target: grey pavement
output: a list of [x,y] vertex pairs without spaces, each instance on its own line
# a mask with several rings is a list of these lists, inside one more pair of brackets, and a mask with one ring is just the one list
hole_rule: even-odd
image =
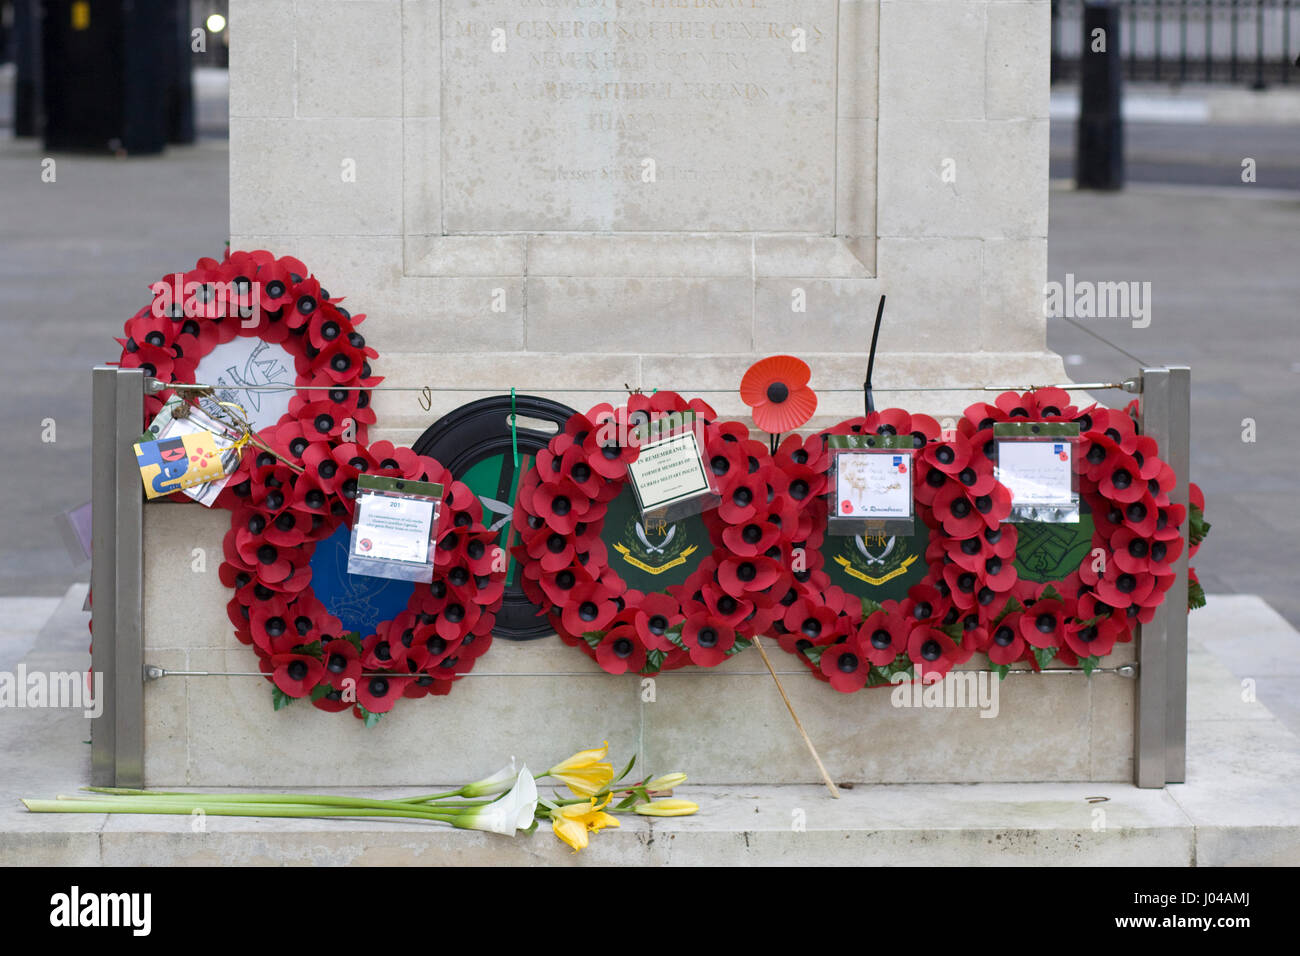
[[[1059,190],[1051,192],[1048,280],[1063,281],[1069,272],[1078,280],[1151,282],[1151,325],[1139,330],[1123,319],[1049,320],[1048,345],[1067,357],[1067,370],[1075,381],[1112,381],[1135,368],[1134,361],[1088,334],[1097,334],[1142,360],[1162,364],[1188,364],[1192,370],[1192,478],[1205,490],[1211,533],[1194,563],[1207,592],[1258,593],[1294,625],[1299,624],[1300,512],[1295,503],[1300,465],[1300,445],[1287,431],[1300,389],[1300,324],[1296,324],[1300,289],[1296,236],[1300,231],[1300,194],[1250,198],[1250,192],[1135,188],[1111,195]],[[1244,420],[1254,419],[1257,442],[1243,442]]]

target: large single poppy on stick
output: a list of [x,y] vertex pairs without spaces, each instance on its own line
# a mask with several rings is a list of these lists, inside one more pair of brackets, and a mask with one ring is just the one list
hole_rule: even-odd
[[750,367],[743,377],[740,386],[740,395],[745,404],[750,406],[755,423],[763,431],[776,435],[795,430],[807,423],[817,408],[817,395],[807,384],[811,376],[811,370],[805,362],[793,356],[779,355],[761,360]]

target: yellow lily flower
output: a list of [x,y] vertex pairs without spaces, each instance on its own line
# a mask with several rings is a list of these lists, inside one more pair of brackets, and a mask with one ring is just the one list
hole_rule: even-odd
[[603,760],[608,755],[608,741],[600,747],[582,751],[572,756],[548,770],[547,775],[560,780],[579,796],[593,796],[613,780],[613,765]]
[[609,795],[598,805],[593,797],[585,804],[577,804],[560,807],[551,811],[552,826],[556,836],[577,851],[586,847],[589,841],[588,832],[597,832],[607,826],[618,827],[620,822],[610,814],[603,812],[603,808],[610,802]]
[[645,783],[645,790],[652,792],[670,792],[677,787],[683,785],[687,779],[686,773],[674,772],[657,777]]
[[645,803],[639,804],[634,807],[635,812],[641,815],[660,816],[677,816],[693,814],[699,810],[698,805],[691,801],[680,799],[663,799]]

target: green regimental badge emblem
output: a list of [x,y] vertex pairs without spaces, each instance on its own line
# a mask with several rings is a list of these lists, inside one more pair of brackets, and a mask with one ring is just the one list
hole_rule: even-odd
[[1040,583],[1062,580],[1078,569],[1091,550],[1094,527],[1093,520],[1086,503],[1081,500],[1079,521],[1075,523],[1018,523],[1015,565],[1019,579]]
[[701,517],[697,515],[674,522],[642,518],[630,485],[610,504],[602,536],[611,551],[611,562],[630,587],[647,592],[662,592],[667,586],[683,583],[707,551],[702,549],[709,539]]
[[918,521],[916,532],[909,536],[874,532],[863,535],[827,535],[823,545],[825,567],[833,583],[845,589],[848,593],[878,601],[904,598],[908,588],[923,578],[927,570],[924,555],[930,531]]
[[847,539],[852,543],[853,548],[844,547],[841,554],[834,555],[834,560],[848,576],[874,586],[880,586],[900,576],[905,575],[918,560],[920,555],[908,552],[909,539],[901,539],[896,535],[887,535],[881,533],[853,536]]

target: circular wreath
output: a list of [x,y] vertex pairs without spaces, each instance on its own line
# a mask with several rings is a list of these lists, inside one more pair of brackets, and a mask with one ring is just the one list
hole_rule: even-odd
[[[607,672],[651,674],[692,664],[712,668],[750,645],[753,635],[764,633],[782,612],[781,602],[802,575],[791,546],[808,534],[798,496],[812,493],[811,487],[792,490],[762,441],[751,439],[744,423],[716,421],[716,413],[705,402],[662,391],[652,395],[634,394],[622,408],[604,404],[571,418],[523,478],[517,499],[514,524],[521,541],[511,551],[521,564],[521,583],[526,595],[542,609],[563,642],[581,649]],[[634,442],[619,444],[607,434],[626,435],[628,430],[674,413],[694,412],[703,426],[704,453],[720,495],[720,504],[703,515],[713,549],[681,585],[669,586],[664,593],[644,593],[630,587],[611,567],[601,533],[609,504],[628,484],[628,467],[640,453]]]
[[[1022,393],[1005,392],[992,404],[978,403],[967,408],[954,433],[941,435],[934,419],[893,408],[841,423],[807,439],[788,437],[776,455],[777,466],[814,484],[819,493],[809,504],[816,517],[806,547],[813,573],[797,586],[798,596],[775,626],[780,644],[841,693],[888,684],[900,672],[934,681],[981,651],[1002,672],[1021,660],[1038,670],[1052,658],[1089,671],[1118,643],[1131,641],[1133,622],[1149,622],[1174,580],[1173,564],[1184,544],[1179,531],[1186,509],[1169,501],[1175,474],[1159,457],[1155,440],[1141,434],[1128,413],[1092,406],[1077,410],[1063,389],[1045,388]],[[854,596],[833,585],[820,565],[826,506],[823,498],[829,455],[824,449],[823,434],[912,434],[917,456],[912,479],[917,517],[931,529],[926,578],[911,587],[905,600],[876,602]],[[1081,436],[1075,461],[1081,496],[1094,514],[1093,547],[1076,570],[1060,581],[1039,583],[1020,579],[1015,568],[1017,528],[1009,522],[1011,494],[994,476],[994,423],[1014,420],[1079,423]]]
[[[204,257],[188,272],[169,275],[153,285],[154,301],[125,322],[120,366],[141,369],[164,382],[194,382],[200,361],[218,347],[243,336],[282,346],[294,361],[296,391],[281,422],[290,417],[304,422],[312,437],[339,439],[352,421],[355,440],[364,443],[375,418],[367,388],[383,380],[372,375],[370,361],[378,355],[357,329],[366,316],[351,314],[298,259],[262,251],[228,252],[222,261]],[[174,391],[167,389],[145,398],[145,422],[151,421]],[[229,508],[232,503],[225,493],[219,503]]]
[[[370,725],[401,698],[445,694],[490,646],[495,614],[501,603],[506,569],[494,533],[482,525],[482,505],[469,488],[455,479],[437,461],[384,441],[369,445],[318,440],[300,420],[289,419],[262,434],[274,454],[254,448],[246,457],[247,477],[237,492],[220,572],[222,582],[236,591],[227,608],[238,640],[254,647],[262,671],[274,684],[276,709],[295,698],[309,697],[318,709],[334,712],[350,709]],[[352,516],[359,473],[441,483],[444,489],[437,529],[432,583],[416,585],[404,611],[366,635],[349,633],[312,593],[310,560],[316,545]]]

